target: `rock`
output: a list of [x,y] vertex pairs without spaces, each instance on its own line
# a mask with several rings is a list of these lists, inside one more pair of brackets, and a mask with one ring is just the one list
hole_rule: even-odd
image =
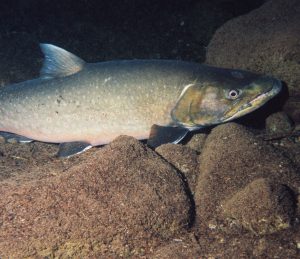
[[266,120],[266,132],[269,134],[287,134],[293,131],[293,123],[286,113],[282,112],[276,112],[278,113],[271,114]]
[[193,235],[184,235],[186,236],[181,236],[177,238],[175,238],[169,243],[158,248],[149,258],[160,259],[170,259],[168,258],[177,259],[178,259],[200,258],[200,248],[197,242],[197,241]]
[[201,152],[205,142],[207,135],[206,133],[196,133],[195,135],[194,133],[190,140],[186,143],[186,146],[190,147],[192,149],[196,150],[197,152]]
[[[187,25],[191,34],[192,34],[197,41],[199,46],[203,46],[204,49],[208,44],[216,29],[226,22],[226,21],[243,14],[248,12],[256,8],[260,5],[262,1],[257,0],[253,1],[242,2],[238,1],[218,0],[211,0],[209,1],[196,1],[193,6],[190,10],[188,16],[188,20]],[[198,57],[196,58],[202,60],[202,57]]]
[[54,158],[58,150],[58,145],[36,142],[24,144],[16,143],[9,143],[7,142],[0,145],[0,162],[1,166],[0,179],[0,186],[8,181],[9,182],[19,182],[34,181],[54,175],[60,174],[72,166],[81,162],[82,155],[66,160],[61,160]]
[[180,145],[174,144],[165,144],[158,147],[155,151],[161,155],[165,159],[182,173],[187,181],[188,186],[192,193],[194,193],[196,183],[199,172],[198,165],[198,156],[197,152],[188,147]]
[[253,181],[241,190],[236,192],[229,200],[225,201],[222,206],[225,215],[228,219],[236,221],[245,228],[258,235],[271,234],[290,227],[293,219],[296,205],[296,201],[294,197],[294,193],[287,187],[283,185],[277,184],[268,179],[260,178]]
[[220,220],[224,219],[220,205],[231,197],[238,191],[258,178],[262,178],[271,179],[277,183],[289,187],[293,192],[298,193],[298,188],[300,188],[300,176],[292,166],[289,160],[274,148],[265,144],[263,141],[257,138],[243,126],[233,123],[229,123],[220,125],[213,129],[206,141],[204,149],[200,156],[200,174],[198,178],[198,182],[195,195],[197,210],[199,216],[199,220],[207,224],[212,220]]
[[[300,214],[299,205],[295,210],[295,214],[291,213],[291,205],[287,205],[292,198],[288,195],[283,200],[287,203],[280,204],[274,200],[286,188],[297,196],[300,189],[300,176],[290,159],[286,158],[283,154],[267,144],[244,127],[235,123],[227,123],[215,127],[207,137],[202,153],[200,154],[198,183],[195,190],[196,218],[196,232],[202,246],[207,248],[206,252],[218,256],[218,251],[222,251],[221,258],[236,258],[237,254],[251,255],[258,237],[250,230],[251,226],[255,231],[263,233],[275,231],[286,227],[285,222],[289,224],[290,228],[277,233],[276,242],[283,244],[295,244],[298,226],[289,222],[298,222]],[[251,208],[260,202],[264,203],[267,207],[251,221]],[[270,259],[283,254],[278,246],[272,251],[268,250]],[[238,219],[235,224],[227,219],[229,214],[225,215],[223,206]],[[260,218],[265,218],[268,213],[271,217],[268,223],[258,223]],[[287,246],[288,255],[293,255],[298,248]],[[283,225],[278,224],[274,215],[281,215]],[[243,196],[245,200],[247,195],[257,200],[249,200],[242,205]],[[268,194],[270,197],[260,197],[259,194]],[[269,224],[276,222],[276,227],[272,228]],[[256,180],[264,178],[265,182],[261,183]],[[242,194],[241,200],[237,199]],[[281,211],[286,208],[286,213]],[[236,208],[232,203],[236,202]],[[242,218],[245,214],[246,219]]]
[[0,143],[2,144],[6,142],[6,139],[2,136],[0,134]]
[[185,192],[184,185],[176,170],[154,152],[133,138],[123,136],[118,138],[110,144],[101,149],[94,149],[81,155],[82,162],[71,167],[63,172],[37,181],[32,179],[24,182],[2,182],[0,186],[0,256],[4,258],[43,257],[59,257],[63,256],[76,257],[114,257],[135,255],[140,256],[160,243],[185,229],[189,224],[191,203]]
[[[265,237],[257,239],[254,244],[253,253],[253,258],[297,258],[300,256],[299,255],[295,245],[293,249],[293,245],[286,240],[277,240],[270,235],[265,236]],[[272,251],[278,251],[276,255],[272,257]]]
[[300,56],[300,1],[296,0],[284,1],[286,0],[273,0],[265,2],[260,8],[254,10],[247,14],[231,20],[226,23],[217,30],[209,44],[207,49],[206,62],[208,64],[224,67],[246,69],[273,75],[286,82],[289,90],[289,99],[285,106],[285,109],[295,122],[300,122],[300,62],[299,64]]

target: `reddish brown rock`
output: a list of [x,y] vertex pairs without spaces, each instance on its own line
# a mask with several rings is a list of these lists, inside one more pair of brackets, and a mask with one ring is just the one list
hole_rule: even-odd
[[[300,186],[300,176],[289,159],[261,140],[257,138],[243,126],[233,123],[229,123],[215,127],[207,138],[203,151],[200,156],[200,174],[198,178],[195,195],[196,210],[197,234],[202,246],[206,246],[208,251],[217,256],[224,257],[228,256],[232,258],[240,254],[251,255],[258,238],[252,231],[246,230],[242,223],[251,220],[251,207],[260,202],[265,204],[264,209],[256,210],[256,217],[253,221],[251,226],[269,233],[275,229],[279,232],[273,242],[296,244],[296,234],[299,230],[298,224],[289,224],[297,222],[300,215],[298,206],[295,214],[287,212],[287,215],[281,211],[283,207],[293,211],[292,205],[281,207],[274,201],[281,191],[276,187],[272,192],[269,186],[285,186],[292,194],[286,196],[285,204],[292,204],[299,194]],[[274,220],[275,215],[284,215],[282,222],[288,222],[290,229],[283,231],[278,231],[285,228],[269,226]],[[235,224],[228,220],[228,215],[224,215],[224,205],[239,221]],[[269,214],[272,218],[269,223],[259,225],[258,220]],[[297,250],[296,245],[285,248],[292,259]],[[258,199],[256,195],[265,193],[272,196],[263,197],[259,200],[246,201],[248,195],[254,199]],[[279,256],[281,252],[280,247],[267,253],[273,256]],[[271,184],[256,184],[257,179],[265,178]],[[245,212],[247,219],[242,218]],[[221,255],[216,252],[221,250]],[[251,188],[254,184],[256,189]],[[241,201],[237,201],[240,196]]]
[[198,162],[198,155],[196,151],[186,146],[179,145],[175,144],[166,144],[158,147],[155,151],[161,155],[165,159],[182,173],[187,182],[188,186],[192,193],[195,191],[195,187],[197,179],[199,173]]
[[263,6],[247,14],[231,20],[226,23],[218,29],[209,44],[207,50],[206,63],[213,65],[231,68],[238,68],[251,70],[272,75],[277,77],[287,83],[290,92],[290,96],[285,108],[296,122],[300,123],[300,44],[300,1],[296,0],[271,0],[266,2]]
[[197,241],[193,235],[192,234],[188,235],[188,234],[184,236],[180,236],[172,240],[166,245],[164,245],[158,248],[149,258],[160,259],[182,259],[199,258],[199,257],[201,253],[201,249]]
[[133,138],[127,137],[120,137],[110,144],[103,148],[82,154],[80,164],[73,166],[65,171],[37,181],[33,180],[17,183],[13,181],[2,181],[0,188],[0,258],[40,257],[81,257],[102,256],[111,257],[135,255],[142,255],[153,248],[159,243],[177,234],[188,226],[190,218],[190,201],[185,192],[183,184],[175,169],[152,151]]
[[196,133],[188,140],[189,141],[185,144],[189,147],[194,150],[198,152],[201,152],[204,146],[206,138],[207,138],[207,134],[205,133]]
[[223,219],[222,208],[220,207],[221,203],[231,197],[237,192],[258,178],[270,178],[277,183],[288,186],[297,195],[300,187],[300,176],[293,167],[289,159],[285,158],[282,154],[256,137],[242,126],[234,123],[229,123],[215,127],[207,138],[206,143],[200,158],[200,169],[201,173],[198,178],[195,197],[200,223],[208,224],[211,219],[219,220]]
[[287,115],[286,113],[282,112],[279,112],[271,114],[267,119],[266,117],[266,132],[271,135],[289,134],[290,133],[293,131],[293,124],[291,120]]
[[275,183],[270,179],[259,178],[259,179],[253,181],[244,188],[238,191],[229,199],[225,201],[222,205],[225,217],[230,221],[240,225],[258,235],[271,234],[291,227],[295,211],[296,201],[293,193],[287,186]]

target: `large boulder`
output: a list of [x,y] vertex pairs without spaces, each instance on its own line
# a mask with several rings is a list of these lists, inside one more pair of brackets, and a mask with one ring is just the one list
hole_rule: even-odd
[[[102,149],[95,149],[80,156],[81,162],[56,174],[51,174],[39,180],[29,179],[17,182],[5,179],[0,183],[0,258],[48,257],[55,258],[63,256],[81,258],[95,256],[116,257],[134,255],[140,256],[154,247],[158,244],[183,231],[190,223],[191,204],[180,176],[176,170],[153,151],[149,149],[135,139],[128,137],[120,137]],[[58,159],[53,159],[52,167],[48,163],[48,170],[55,172],[55,168]]]
[[[265,243],[262,254],[267,253],[275,257],[283,255],[280,248],[273,244],[284,243],[287,257],[292,259],[297,250],[296,245],[291,248],[288,244],[299,242],[299,228],[296,223],[300,216],[300,212],[297,203],[300,187],[300,176],[292,162],[280,152],[268,145],[244,127],[233,122],[215,127],[207,138],[206,142],[200,157],[200,173],[198,177],[195,195],[196,213],[196,231],[202,246],[207,246],[207,251],[211,252],[222,251],[222,257],[234,257],[240,254],[252,254],[261,239],[266,235],[274,235]],[[274,245],[275,249],[267,250]]]
[[294,120],[300,123],[300,36],[300,1],[296,0],[284,1],[286,0],[269,0],[259,8],[245,15],[236,18],[229,21],[219,28],[214,35],[207,48],[206,63],[222,67],[246,69],[273,75],[286,82],[289,90],[289,99],[285,106],[286,111],[291,115]]

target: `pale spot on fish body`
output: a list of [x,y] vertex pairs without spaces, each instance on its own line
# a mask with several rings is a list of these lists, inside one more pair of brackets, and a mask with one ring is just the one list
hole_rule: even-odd
[[104,84],[105,84],[113,78],[109,77],[104,79]]

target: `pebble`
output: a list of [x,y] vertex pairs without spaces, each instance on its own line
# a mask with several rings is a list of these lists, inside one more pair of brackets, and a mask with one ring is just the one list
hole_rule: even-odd
[[269,134],[283,134],[292,132],[292,131],[294,127],[292,120],[290,119],[286,113],[282,112],[276,112],[278,113],[271,114],[266,120],[266,132]]

